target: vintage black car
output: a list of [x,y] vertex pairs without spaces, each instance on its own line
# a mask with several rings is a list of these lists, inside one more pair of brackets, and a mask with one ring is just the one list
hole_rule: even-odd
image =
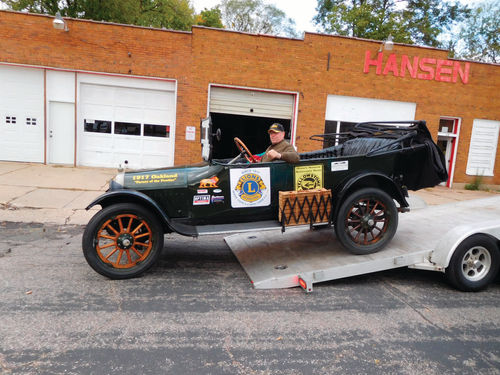
[[255,164],[252,154],[241,140],[234,138],[240,154],[232,159],[211,159],[213,140],[221,136],[220,132],[212,133],[210,118],[201,121],[202,163],[161,169],[124,172],[116,176],[110,183],[109,190],[90,204],[87,209],[99,204],[103,208],[88,222],[83,237],[83,252],[90,266],[100,274],[115,279],[135,277],[150,268],[158,258],[164,246],[164,234],[174,232],[187,236],[244,231],[252,231],[283,227],[285,223],[279,220],[278,196],[280,191],[291,191],[323,188],[331,191],[328,222],[334,225],[336,236],[345,249],[355,254],[368,254],[382,249],[394,236],[398,223],[398,213],[409,210],[407,199],[408,191],[434,186],[447,179],[444,157],[433,141],[424,121],[359,123],[349,133],[316,135],[310,138],[322,141],[328,140],[334,145],[317,151],[301,153],[298,165],[279,161]]

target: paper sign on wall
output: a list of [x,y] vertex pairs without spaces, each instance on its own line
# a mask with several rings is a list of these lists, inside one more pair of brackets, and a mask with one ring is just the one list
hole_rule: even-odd
[[186,126],[186,140],[195,140],[196,134],[196,128],[192,126]]

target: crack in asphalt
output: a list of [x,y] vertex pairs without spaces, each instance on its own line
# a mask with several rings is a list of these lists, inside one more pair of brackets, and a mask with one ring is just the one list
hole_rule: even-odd
[[[381,278],[382,285],[387,291],[401,302],[408,306],[411,309],[420,316],[423,320],[439,330],[440,330],[446,333],[450,333],[446,329],[438,325],[428,318],[411,303],[407,301],[412,299],[408,294],[402,291],[383,278]],[[407,297],[405,298],[402,297]],[[424,307],[427,308],[429,307]]]

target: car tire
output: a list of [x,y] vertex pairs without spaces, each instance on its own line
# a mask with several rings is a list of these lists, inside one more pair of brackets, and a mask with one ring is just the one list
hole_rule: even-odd
[[362,255],[376,252],[383,248],[393,237],[396,232],[398,224],[398,212],[395,204],[393,200],[388,194],[381,190],[376,188],[364,188],[352,193],[341,205],[336,216],[335,227],[336,236],[345,249],[354,254]]
[[451,285],[460,290],[468,292],[476,292],[484,289],[493,281],[497,274],[500,266],[500,251],[496,242],[494,239],[484,234],[476,234],[465,239],[456,249],[445,272],[447,278]]
[[112,279],[125,279],[139,276],[154,265],[163,249],[164,235],[161,224],[155,215],[143,207],[135,204],[122,203],[109,206],[98,212],[89,222],[85,229],[82,240],[83,253],[89,265],[98,273]]

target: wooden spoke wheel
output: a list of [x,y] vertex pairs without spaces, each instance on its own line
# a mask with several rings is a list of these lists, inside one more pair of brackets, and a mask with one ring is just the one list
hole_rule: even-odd
[[97,234],[96,249],[98,255],[103,262],[108,263],[116,268],[130,268],[145,260],[148,256],[152,248],[153,243],[152,239],[153,235],[147,221],[132,214],[123,214],[110,219],[103,223]]
[[256,163],[258,162],[253,156],[253,155],[245,144],[237,137],[236,138],[235,136],[234,141],[241,154],[242,152],[244,156],[248,162],[252,163]]
[[82,241],[84,254],[89,264],[96,271],[108,277],[116,279],[135,277],[149,269],[156,261],[163,247],[163,233],[162,228],[155,216],[143,207],[133,204],[115,204],[100,211],[94,216],[86,227]]
[[343,203],[338,211],[335,228],[338,239],[346,249],[355,254],[368,254],[378,251],[390,241],[396,232],[398,222],[397,209],[391,197],[381,190],[373,188],[365,188],[351,194]]

